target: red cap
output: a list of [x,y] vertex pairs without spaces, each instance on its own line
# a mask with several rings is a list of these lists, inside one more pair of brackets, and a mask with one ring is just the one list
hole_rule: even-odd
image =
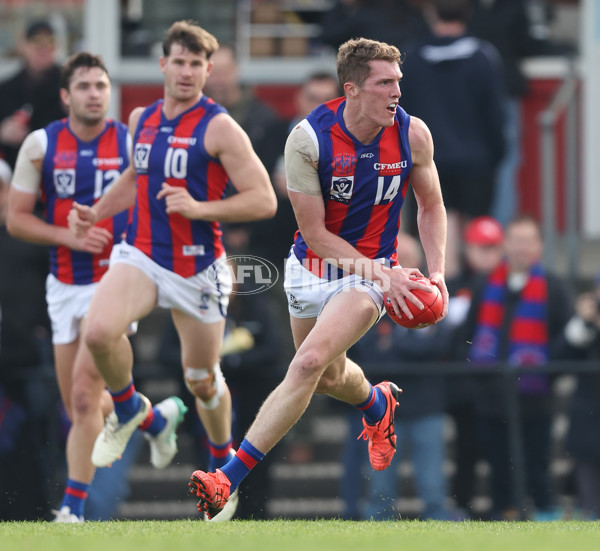
[[498,245],[502,243],[504,238],[503,229],[500,223],[492,217],[486,216],[481,216],[472,220],[465,229],[464,234],[464,239],[466,243],[478,245]]

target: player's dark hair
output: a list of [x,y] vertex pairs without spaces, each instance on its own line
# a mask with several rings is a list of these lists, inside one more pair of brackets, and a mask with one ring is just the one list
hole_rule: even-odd
[[352,82],[361,88],[370,73],[370,67],[369,62],[375,60],[381,60],[401,64],[402,61],[400,51],[394,46],[386,43],[364,38],[358,38],[354,39],[350,39],[339,47],[337,58],[337,71],[339,84],[343,90],[346,82]]
[[186,20],[173,23],[167,32],[166,38],[163,42],[162,47],[164,56],[169,57],[172,45],[176,43],[181,45],[185,49],[195,54],[205,53],[208,60],[219,47],[219,43],[215,37],[192,20]]
[[61,88],[68,90],[73,75],[77,69],[82,67],[89,68],[100,68],[108,77],[108,72],[101,56],[95,55],[88,52],[78,52],[69,57],[63,65],[61,72],[61,78],[60,82]]

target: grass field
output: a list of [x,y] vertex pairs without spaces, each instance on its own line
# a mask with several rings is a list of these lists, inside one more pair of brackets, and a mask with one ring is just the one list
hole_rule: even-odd
[[247,550],[278,551],[359,551],[384,550],[431,551],[597,551],[600,547],[600,523],[571,521],[547,523],[464,522],[460,523],[407,521],[389,522],[311,521],[235,521],[228,523],[209,523],[193,520],[182,521],[88,522],[79,525],[23,522],[0,523],[0,551],[30,550],[51,551],[130,551],[140,549],[147,551],[243,551]]

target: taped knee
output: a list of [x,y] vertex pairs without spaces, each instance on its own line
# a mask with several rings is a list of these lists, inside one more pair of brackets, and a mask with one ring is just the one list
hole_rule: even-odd
[[206,409],[214,409],[219,405],[221,396],[225,393],[226,389],[225,379],[220,368],[219,364],[216,364],[212,371],[207,369],[186,367],[184,371],[184,377],[187,388],[192,394],[199,399],[200,406]]

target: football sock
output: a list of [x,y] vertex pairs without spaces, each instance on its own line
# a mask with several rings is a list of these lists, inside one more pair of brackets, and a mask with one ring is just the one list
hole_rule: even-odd
[[366,401],[355,406],[362,412],[367,424],[374,425],[382,419],[385,413],[387,405],[385,397],[382,391],[378,388],[370,385],[370,391],[369,396]]
[[160,411],[155,405],[153,408],[151,408],[146,418],[139,427],[139,429],[153,436],[157,435],[163,430],[167,423],[167,421]]
[[237,489],[241,482],[265,455],[254,447],[245,439],[244,439],[234,457],[225,465],[221,469],[231,482],[230,493],[232,493]]
[[110,391],[114,404],[115,413],[117,416],[119,423],[123,424],[132,419],[139,411],[142,406],[141,399],[137,393],[132,380],[129,385],[120,391],[114,392]]
[[89,484],[82,483],[68,478],[61,507],[68,506],[71,513],[79,517],[83,517],[85,503],[88,493]]
[[229,454],[232,447],[232,439],[230,438],[225,444],[219,445],[215,444],[209,440],[209,472],[215,472],[217,468],[223,467],[229,460]]

